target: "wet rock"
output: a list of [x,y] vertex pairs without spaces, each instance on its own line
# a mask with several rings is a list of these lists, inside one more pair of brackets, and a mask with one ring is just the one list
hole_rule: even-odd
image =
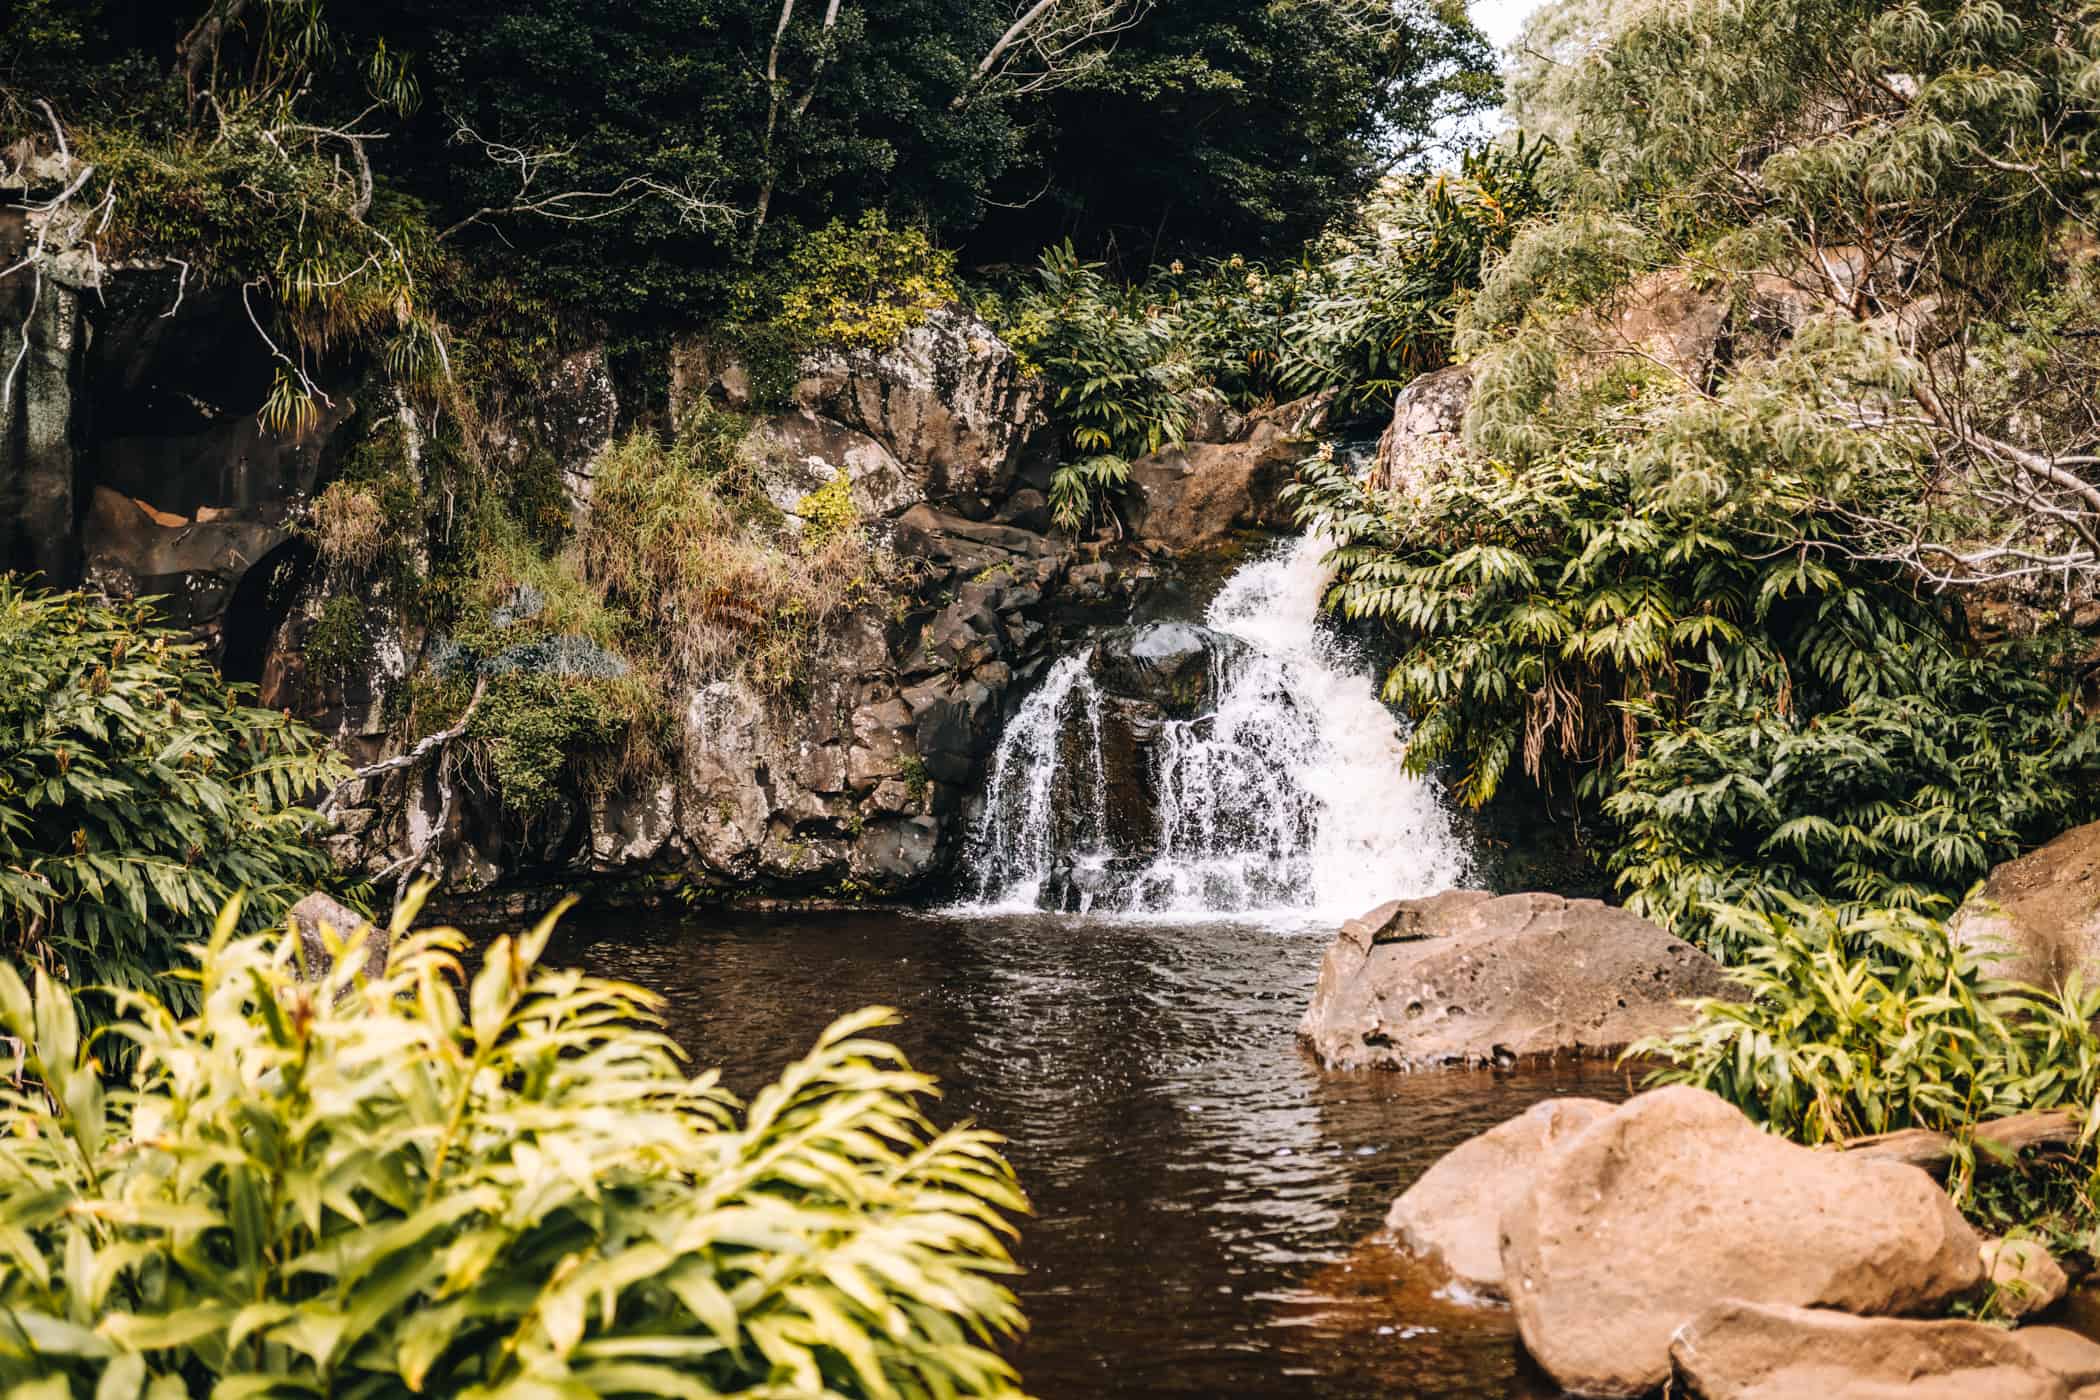
[[370,978],[384,977],[390,956],[390,937],[359,913],[318,890],[304,896],[290,908],[287,919],[300,942],[305,975],[316,980],[336,965],[334,947],[340,948],[356,937],[362,937],[363,974]]
[[1548,1099],[1447,1153],[1393,1203],[1385,1223],[1408,1248],[1436,1262],[1452,1281],[1471,1293],[1489,1299],[1506,1297],[1501,1249],[1504,1213],[1530,1191],[1537,1170],[1581,1131],[1614,1110],[1614,1105],[1589,1098]]
[[1329,950],[1300,1034],[1329,1067],[1422,1068],[1568,1056],[1609,1056],[1637,1039],[1675,1029],[1690,1016],[1684,999],[1729,993],[1720,968],[1705,953],[1621,908],[1546,894],[1491,895],[1482,891],[1451,891],[1428,899],[1396,902],[1346,924]]
[[1681,1085],[1644,1093],[1585,1129],[1538,1169],[1531,1189],[1504,1216],[1502,1254],[1507,1286],[1526,1351],[1564,1388],[1587,1395],[1643,1395],[1669,1378],[1672,1334],[1723,1302],[1834,1308],[1871,1317],[1937,1310],[1974,1287],[1982,1275],[1977,1238],[1936,1183],[1918,1168],[1804,1148],[1763,1132],[1718,1096]]
[[1291,402],[1252,416],[1234,441],[1219,443],[1195,442],[1138,459],[1131,467],[1131,487],[1126,509],[1131,534],[1178,552],[1222,543],[1236,528],[1288,529],[1293,523],[1279,496],[1295,477],[1298,466],[1317,448],[1317,436],[1326,419],[1328,397],[1323,395]]
[[2088,987],[2100,978],[2100,822],[2069,830],[2035,851],[1994,867],[1981,890],[1960,908],[1948,929],[1953,942],[1977,955],[1998,976],[2055,991],[2077,972]]
[[2066,1274],[2044,1245],[2032,1239],[1986,1239],[1981,1248],[1981,1260],[1993,1310],[1999,1315],[2017,1320],[2046,1310],[2062,1299],[2070,1286]]
[[1415,378],[1396,396],[1392,417],[1378,443],[1371,478],[1373,488],[1411,495],[1419,491],[1447,457],[1460,448],[1460,435],[1474,380],[1471,366],[1454,365]]
[[1109,630],[1094,644],[1088,670],[1103,693],[1148,703],[1166,718],[1188,719],[1213,709],[1224,669],[1248,652],[1247,645],[1235,637],[1193,624],[1173,622]]
[[1919,1400],[2064,1400],[2065,1382],[2039,1364],[2011,1333],[1969,1321],[1913,1321],[1852,1316],[1823,1309],[1726,1300],[1685,1325],[1670,1347],[1679,1381],[1703,1400],[1796,1400],[1800,1397],[1915,1397]]

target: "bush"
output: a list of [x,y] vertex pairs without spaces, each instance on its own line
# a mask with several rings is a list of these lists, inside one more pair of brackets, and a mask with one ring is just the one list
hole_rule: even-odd
[[0,1262],[0,1380],[52,1397],[266,1394],[637,1397],[762,1393],[898,1397],[1017,1396],[1013,1371],[993,1347],[1023,1324],[1008,1290],[1007,1213],[1026,1208],[992,1136],[968,1127],[937,1131],[920,1112],[934,1085],[867,1033],[890,1019],[879,1010],[844,1018],[746,1107],[705,1074],[693,1078],[653,1022],[656,999],[634,987],[537,966],[554,922],[491,944],[465,987],[462,936],[446,930],[401,940],[384,979],[363,983],[359,956],[318,986],[295,975],[296,939],[235,936],[239,907],[230,905],[199,955],[200,1012],[186,1016],[149,995],[131,997],[117,1033],[138,1047],[127,1091],[107,1093],[65,995],[39,973],[33,995],[0,964],[0,1019],[22,1047],[13,1069],[41,1088],[0,1092],[11,1169],[0,1180],[8,1247]]
[[753,469],[714,425],[740,420],[713,414],[686,426],[669,447],[642,433],[628,435],[603,456],[595,469],[592,515],[579,542],[582,576],[613,606],[630,611],[671,675],[693,680],[736,675],[761,692],[779,693],[806,679],[807,664],[821,649],[829,628],[848,608],[882,587],[888,565],[856,528],[814,528],[800,541],[788,534],[784,516],[759,487]]
[[780,275],[784,285],[777,322],[793,339],[808,344],[878,351],[894,343],[905,331],[924,322],[928,313],[957,299],[953,254],[935,247],[924,229],[892,229],[882,213],[870,210],[854,225],[836,219],[802,239],[789,254]]
[[2087,1107],[2100,1089],[2100,1038],[2091,1027],[2100,1013],[2100,988],[2085,990],[2074,981],[2059,995],[1990,980],[1935,920],[1902,911],[1876,911],[1845,918],[1830,910],[1788,901],[1778,914],[1727,916],[1745,959],[1730,975],[1749,995],[1742,1001],[1702,999],[1688,1028],[1632,1046],[1628,1055],[1656,1055],[1667,1063],[1649,1082],[1691,1084],[1716,1093],[1774,1132],[1812,1144],[1911,1127],[1958,1134],[1978,1121],[2030,1110]]
[[[1405,495],[1373,491],[1329,458],[1308,463],[1296,495],[1302,518],[1332,534],[1338,573],[1330,601],[1348,616],[1384,623],[1399,650],[1384,691],[1416,720],[1406,759],[1415,772],[1451,764],[1462,801],[1488,802],[1513,768],[1587,806],[1614,843],[1610,861],[1633,906],[1725,956],[1732,950],[1713,912],[1724,904],[1769,909],[1777,895],[1945,912],[1991,864],[2100,811],[2100,733],[2067,702],[2067,675],[2047,649],[1977,642],[1957,602],[1917,594],[1896,565],[1864,556],[1845,536],[1847,517],[1906,479],[1844,424],[1803,415],[1766,377],[1685,404],[1641,372],[1612,371],[1589,382],[1583,411],[1610,430],[1574,439],[1518,469],[1456,454]],[[1831,364],[1804,337],[1788,374]]]
[[[331,864],[317,846],[317,818],[305,805],[345,773],[320,735],[276,712],[244,706],[196,644],[156,623],[149,603],[105,604],[81,594],[32,591],[0,576],[0,943],[12,963],[47,970],[70,986],[147,987],[173,966],[179,946],[202,936],[220,907],[236,889],[252,891],[246,908],[251,926],[274,921],[291,900],[331,877]],[[180,984],[167,994],[181,1005],[191,994]]]

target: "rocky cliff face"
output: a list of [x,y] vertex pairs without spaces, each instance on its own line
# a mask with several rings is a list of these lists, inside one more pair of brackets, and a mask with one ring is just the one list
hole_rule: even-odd
[[[674,706],[671,766],[642,784],[566,794],[527,824],[471,781],[444,786],[430,762],[389,771],[342,794],[337,856],[375,874],[422,850],[435,832],[449,889],[602,877],[731,894],[811,897],[898,894],[931,885],[951,867],[992,745],[1059,637],[1075,628],[1123,622],[1184,553],[1222,541],[1233,529],[1281,522],[1274,498],[1320,423],[1316,407],[1223,426],[1237,438],[1145,466],[1128,513],[1145,526],[1143,545],[1086,545],[1050,531],[1046,495],[1057,452],[1040,387],[986,324],[947,309],[882,351],[803,356],[784,404],[764,412],[751,402],[749,369],[702,339],[675,349],[668,367],[674,415],[704,396],[751,415],[743,450],[792,526],[811,494],[843,476],[856,513],[910,579],[900,596],[853,613],[794,702],[771,701],[732,679],[697,685]],[[355,763],[374,763],[402,747],[399,716],[411,674],[447,639],[408,620],[378,626],[361,672],[322,682],[306,655],[339,584],[318,566],[300,527],[343,452],[341,427],[359,407],[384,418],[395,408],[345,367],[318,422],[286,439],[257,426],[271,365],[236,304],[180,286],[180,272],[142,265],[106,272],[92,289],[47,276],[38,305],[0,306],[0,347],[12,361],[27,328],[23,373],[0,428],[0,565],[119,594],[166,594],[173,619],[216,647],[230,676],[258,683],[263,703],[294,709],[335,736]],[[492,447],[502,457],[552,459],[573,520],[589,516],[595,464],[628,414],[602,351],[565,357]],[[0,224],[0,256],[22,241],[21,225]]]

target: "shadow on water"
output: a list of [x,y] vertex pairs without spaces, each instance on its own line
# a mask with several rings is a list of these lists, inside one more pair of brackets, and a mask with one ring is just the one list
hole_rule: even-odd
[[1366,1243],[1393,1197],[1451,1146],[1551,1094],[1624,1095],[1624,1080],[1605,1068],[1412,1075],[1322,1073],[1294,1040],[1329,934],[1325,928],[1245,922],[1120,921],[1049,916],[920,915],[875,912],[769,918],[580,916],[565,931],[553,958],[650,986],[668,998],[669,1029],[700,1062],[726,1065],[732,1087],[746,1095],[802,1051],[833,1017],[865,1004],[891,1005],[906,1016],[893,1038],[944,1086],[939,1121],[972,1118],[1002,1134],[1037,1214],[1022,1227],[1020,1292],[1032,1326],[1017,1355],[1029,1391],[1045,1400],[1115,1396],[1312,1397],[1524,1397],[1554,1393],[1520,1368],[1506,1312],[1461,1308],[1441,1298],[1393,1252]]

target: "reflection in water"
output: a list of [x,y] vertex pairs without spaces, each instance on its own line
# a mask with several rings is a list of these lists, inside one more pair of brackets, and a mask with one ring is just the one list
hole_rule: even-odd
[[805,1049],[827,1021],[860,1005],[888,1004],[907,1017],[893,1034],[918,1067],[938,1075],[946,1093],[936,1119],[972,1118],[1002,1134],[1037,1213],[1022,1225],[1020,1294],[1033,1328],[1017,1353],[1028,1389],[1043,1400],[1122,1396],[1290,1397],[1527,1396],[1552,1393],[1520,1374],[1506,1314],[1454,1308],[1387,1251],[1358,1243],[1377,1228],[1392,1197],[1452,1145],[1552,1093],[1620,1097],[1620,1078],[1603,1068],[1522,1074],[1324,1075],[1297,1046],[1294,1033],[1329,935],[1325,927],[1103,920],[1052,916],[926,916],[873,911],[851,915],[649,921],[609,915],[573,919],[552,957],[650,986],[669,998],[670,1029],[700,1062],[726,1065],[734,1089],[747,1094]]

